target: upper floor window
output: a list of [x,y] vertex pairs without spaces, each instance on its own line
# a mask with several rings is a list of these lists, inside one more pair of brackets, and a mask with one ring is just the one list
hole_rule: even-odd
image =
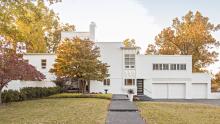
[[153,64],[153,70],[186,70],[186,64]]
[[176,70],[176,64],[170,64],[170,70]]
[[135,54],[125,54],[125,58],[124,56],[125,60],[125,64],[124,62],[125,65],[125,68],[135,68]]
[[171,64],[171,70],[186,70],[186,64]]
[[41,67],[42,69],[46,69],[47,62],[46,59],[42,59],[41,62]]
[[110,79],[104,79],[103,84],[105,86],[110,86]]
[[124,79],[124,83],[126,87],[127,86],[135,85],[135,79]]
[[153,70],[169,70],[169,64],[153,64]]

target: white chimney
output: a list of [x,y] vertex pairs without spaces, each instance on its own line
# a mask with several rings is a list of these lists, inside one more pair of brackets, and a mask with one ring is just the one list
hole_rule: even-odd
[[95,30],[96,26],[95,22],[91,22],[90,25],[90,29],[89,27],[90,33],[90,40],[95,41]]

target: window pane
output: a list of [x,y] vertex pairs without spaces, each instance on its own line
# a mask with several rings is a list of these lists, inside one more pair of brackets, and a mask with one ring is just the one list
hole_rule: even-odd
[[162,70],[162,64],[159,64],[159,70]]
[[163,70],[169,70],[169,64],[163,64]]
[[124,82],[125,80],[125,85],[134,85],[134,81],[136,80],[132,79],[125,79]]
[[129,58],[129,54],[125,54],[125,58]]
[[186,70],[186,64],[181,64],[180,67],[181,70]]
[[45,69],[46,67],[46,59],[42,59],[41,61],[41,65],[42,69]]
[[177,64],[177,70],[180,70],[180,64]]
[[130,57],[131,58],[135,58],[135,54],[130,54],[129,58]]
[[176,64],[171,64],[171,70],[176,70]]

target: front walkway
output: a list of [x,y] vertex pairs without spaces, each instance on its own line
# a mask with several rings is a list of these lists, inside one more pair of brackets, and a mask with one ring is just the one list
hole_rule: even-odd
[[108,124],[145,124],[145,122],[140,116],[137,108],[135,104],[134,103],[129,101],[127,96],[125,95],[118,95],[114,94],[112,97],[112,100],[110,105],[109,108],[108,116],[106,122]]

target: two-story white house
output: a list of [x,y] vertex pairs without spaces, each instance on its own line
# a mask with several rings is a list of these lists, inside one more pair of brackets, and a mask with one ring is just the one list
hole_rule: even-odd
[[[89,92],[93,92],[97,93],[101,92],[103,93],[108,89],[108,93],[119,94],[127,94],[128,89],[133,89],[137,95],[146,95],[154,99],[205,99],[220,98],[220,94],[211,94],[211,78],[208,74],[204,73],[192,73],[192,55],[147,55],[139,54],[140,47],[128,48],[124,47],[123,42],[95,42],[98,47],[100,48],[101,60],[109,65],[109,72],[110,76],[102,82],[98,81],[90,81],[89,88]],[[30,82],[18,81],[11,81],[6,89],[18,89],[22,87],[33,86],[41,87],[44,86],[55,86],[55,84],[51,81],[55,79],[55,76],[48,71],[52,68],[52,66],[55,61],[56,56],[55,54],[41,53],[34,53],[30,54],[26,53],[23,58],[26,60],[44,74],[46,75],[47,79],[43,81],[39,82],[29,81]],[[62,39],[67,38],[79,37],[82,38],[88,38],[95,41],[95,23],[92,22],[90,25],[90,32],[62,32]]]

